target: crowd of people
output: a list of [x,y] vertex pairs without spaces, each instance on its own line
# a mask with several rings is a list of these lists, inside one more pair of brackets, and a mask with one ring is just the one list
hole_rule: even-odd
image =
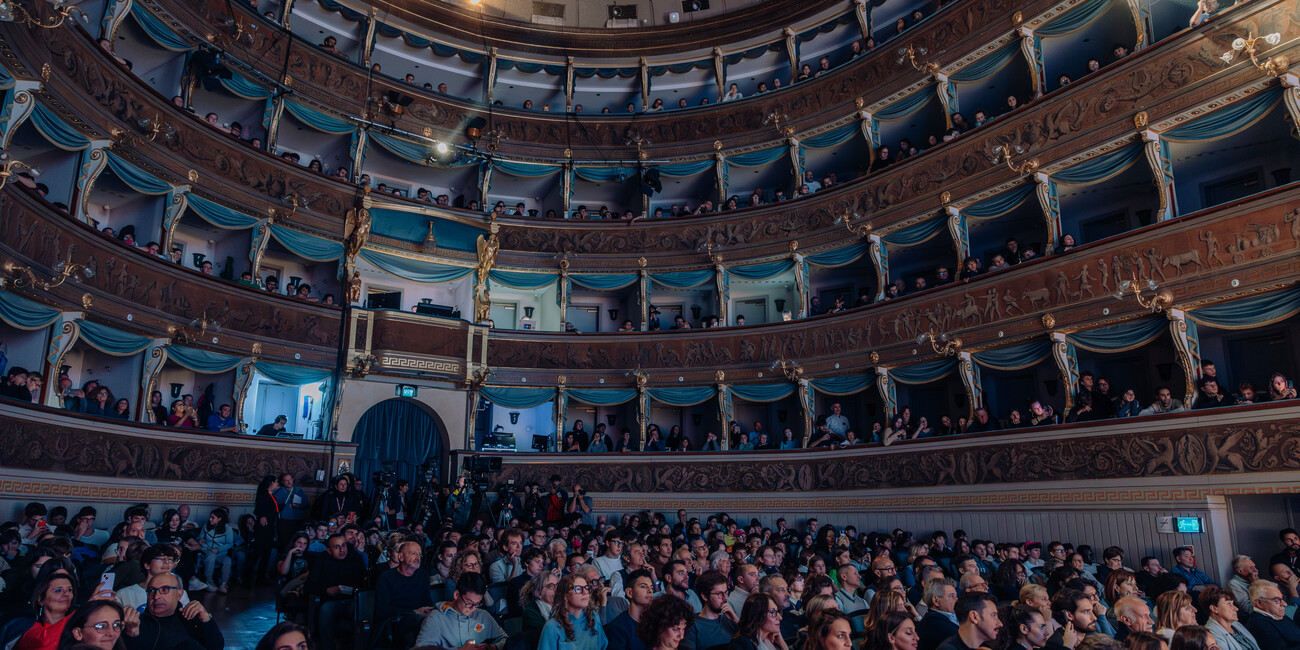
[[[203,592],[228,593],[234,572],[241,587],[274,582],[285,621],[268,632],[260,648],[436,648],[628,650],[854,650],[1033,650],[1282,650],[1300,645],[1300,628],[1287,612],[1300,602],[1300,533],[1280,530],[1281,549],[1262,566],[1243,554],[1233,558],[1226,581],[1203,572],[1191,547],[1169,549],[1170,569],[1149,549],[1131,569],[1124,548],[1060,542],[979,539],[959,530],[916,537],[909,531],[872,532],[805,519],[798,527],[779,517],[770,526],[716,514],[636,512],[615,517],[563,506],[570,496],[553,475],[549,491],[530,483],[521,493],[502,489],[495,500],[472,499],[464,481],[435,490],[434,506],[424,515],[402,480],[387,495],[366,499],[355,476],[338,476],[333,488],[311,501],[290,474],[265,477],[256,490],[254,510],[236,520],[222,507],[193,522],[189,505],[166,510],[154,521],[147,503],[128,508],[121,522],[97,528],[97,510],[29,503],[18,519],[0,525],[0,645],[17,650],[222,648],[226,643]],[[353,600],[368,591],[375,608],[369,630],[353,624]]]

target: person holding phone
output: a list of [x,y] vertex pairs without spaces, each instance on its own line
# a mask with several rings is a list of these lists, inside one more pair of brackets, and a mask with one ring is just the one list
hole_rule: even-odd
[[305,589],[307,595],[321,598],[322,602],[318,618],[320,622],[319,650],[334,650],[337,631],[351,625],[352,594],[363,585],[366,578],[366,567],[359,553],[351,550],[345,535],[341,533],[332,533],[326,541],[327,552],[318,556],[309,571]]

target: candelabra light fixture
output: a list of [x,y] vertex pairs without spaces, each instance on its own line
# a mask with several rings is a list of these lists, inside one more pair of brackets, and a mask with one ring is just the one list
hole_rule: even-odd
[[770,124],[774,126],[779,133],[786,136],[793,134],[793,127],[787,125],[783,127],[781,122],[788,122],[790,118],[789,114],[781,113],[774,109],[765,117],[762,123],[765,126]]
[[67,5],[64,0],[48,0],[55,14],[47,18],[39,18],[16,0],[0,0],[0,22],[17,22],[43,28],[53,29],[59,27],[71,17],[75,16],[84,23],[89,23],[88,17],[79,7]]
[[1287,72],[1290,62],[1287,56],[1281,55],[1271,57],[1261,62],[1259,56],[1263,50],[1279,44],[1281,40],[1281,35],[1275,32],[1264,36],[1256,37],[1249,33],[1247,37],[1235,39],[1231,45],[1231,50],[1225,52],[1219,57],[1227,63],[1232,63],[1236,57],[1236,53],[1243,52],[1248,56],[1252,64],[1259,70],[1270,76],[1279,76]]
[[24,162],[16,159],[11,159],[8,153],[0,152],[0,190],[6,185],[10,177],[17,171],[28,171],[32,177],[39,177],[40,170],[31,166]]
[[955,356],[960,353],[962,346],[962,341],[960,337],[952,336],[946,333],[937,333],[932,330],[930,330],[917,336],[916,341],[918,345],[925,343],[928,340],[935,353],[944,356]]
[[919,56],[923,57],[928,55],[928,49],[924,47],[916,47],[909,45],[905,48],[899,48],[897,60],[897,64],[901,65],[905,62],[909,62],[916,70],[931,75],[935,74],[940,70],[940,65],[935,61],[920,62],[916,59]]
[[143,118],[136,121],[136,125],[143,133],[147,134],[149,142],[154,142],[161,135],[166,142],[170,142],[175,138],[176,134],[175,128],[156,114],[153,118]]
[[772,363],[770,367],[771,370],[779,370],[785,377],[789,381],[798,381],[803,378],[804,369],[795,361],[787,361],[783,357]]
[[52,269],[55,274],[50,280],[41,280],[30,267],[21,265],[12,260],[6,261],[3,266],[4,277],[0,277],[0,288],[25,288],[30,287],[45,291],[49,291],[62,285],[70,279],[77,283],[95,276],[94,269],[82,264],[73,262],[72,257],[73,249],[70,249],[66,260],[55,263]]
[[630,146],[635,146],[637,150],[637,160],[644,160],[647,158],[647,154],[643,151],[643,147],[652,143],[641,135],[639,132],[632,132],[625,142],[625,145]]
[[1016,155],[1024,154],[1027,150],[1023,145],[1013,145],[999,144],[993,148],[994,158],[994,164],[1006,164],[1008,168],[1017,173],[1022,174],[1031,174],[1037,171],[1039,167],[1039,161],[1036,159],[1030,159],[1017,163],[1013,162],[1013,154]]
[[[1172,307],[1174,298],[1172,292],[1167,289],[1161,290],[1156,282],[1150,279],[1140,282],[1135,276],[1130,280],[1122,280],[1113,295],[1118,300],[1123,300],[1126,296],[1131,294],[1140,306],[1155,313],[1160,313]],[[1148,291],[1151,295],[1149,297],[1145,295]]]
[[[210,333],[220,332],[221,327],[220,322],[207,316],[205,310],[198,318],[194,319],[186,326],[170,325],[167,330],[174,343],[183,344],[193,341],[199,341],[205,338]],[[215,336],[212,342],[216,342]]]
[[841,224],[852,234],[859,237],[866,237],[871,234],[873,227],[870,223],[860,222],[855,223],[854,220],[860,220],[861,216],[855,212],[848,212],[836,218],[834,223]]

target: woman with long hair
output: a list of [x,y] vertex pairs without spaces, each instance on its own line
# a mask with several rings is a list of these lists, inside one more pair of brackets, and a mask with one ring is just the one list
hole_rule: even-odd
[[1206,627],[1198,625],[1188,625],[1180,627],[1174,631],[1169,646],[1169,650],[1220,650],[1212,635]]
[[1138,587],[1135,574],[1122,568],[1111,571],[1105,582],[1104,595],[1107,603],[1116,603],[1122,597],[1138,594]]
[[255,493],[254,515],[257,524],[253,535],[253,554],[247,566],[244,577],[245,583],[249,584],[266,579],[271,569],[271,553],[274,546],[280,507],[272,494],[280,487],[276,475],[266,474],[260,482]]
[[12,650],[55,650],[71,618],[76,598],[76,588],[74,580],[69,574],[61,571],[48,572],[42,571],[42,575],[38,580],[32,593],[31,604],[33,614],[30,625],[17,639],[12,645]]
[[174,400],[171,405],[171,413],[167,418],[167,425],[172,427],[181,428],[197,428],[197,416],[192,408],[186,406],[182,400]]
[[747,598],[740,614],[736,633],[729,646],[730,650],[789,650],[781,634],[780,625],[782,616],[780,607],[772,597],[761,592],[752,594]]
[[1013,558],[1005,561],[1000,565],[991,582],[992,592],[999,600],[1015,600],[1019,598],[1020,590],[1028,581],[1028,573],[1023,563]]
[[1039,609],[1022,603],[1010,605],[1001,609],[999,617],[1003,624],[992,646],[994,650],[1032,650],[1045,646],[1051,634],[1047,624],[1050,615],[1046,617]]
[[915,622],[909,615],[897,612],[889,612],[882,617],[864,643],[864,650],[916,650],[919,644],[919,638],[917,634]]
[[916,620],[920,619],[915,609],[902,593],[887,589],[882,589],[875,593],[863,622],[863,631],[869,637],[875,626],[880,624],[884,617],[891,612],[897,612],[906,614]]
[[58,649],[63,650],[79,645],[91,646],[99,650],[124,650],[126,646],[123,638],[129,630],[134,632],[139,624],[139,615],[134,609],[126,610],[114,600],[99,599],[90,601],[70,616],[59,640]]
[[559,580],[559,571],[543,570],[531,579],[520,591],[520,604],[523,611],[523,631],[538,634],[550,618],[552,605]]
[[313,650],[315,646],[312,642],[310,632],[306,627],[290,621],[285,621],[276,625],[269,630],[256,645],[255,650]]
[[558,650],[562,647],[566,650],[605,650],[608,642],[599,618],[599,607],[592,593],[594,586],[589,584],[585,577],[575,574],[569,574],[560,579],[552,603],[551,617],[542,630],[537,650]]
[[683,600],[674,596],[665,595],[655,599],[643,611],[636,627],[636,637],[649,650],[676,650],[684,639],[688,628],[694,623],[695,615],[690,605]]
[[[235,532],[229,522],[229,513],[223,508],[218,508],[210,513],[208,524],[202,529],[198,540],[200,548],[204,553],[204,565],[201,574],[201,581],[211,586],[221,593],[226,593],[231,572],[232,559],[229,554],[235,543]],[[216,572],[220,565],[220,575]]]
[[1157,617],[1154,632],[1171,643],[1176,631],[1184,627],[1197,625],[1197,609],[1191,596],[1186,592],[1178,590],[1171,590],[1160,595],[1156,601],[1156,609]]
[[852,625],[849,618],[837,609],[824,609],[810,619],[807,637],[803,650],[852,650],[854,645],[852,637]]
[[1041,613],[1047,626],[1048,635],[1053,635],[1060,624],[1052,617],[1051,598],[1047,589],[1041,585],[1031,583],[1023,585],[1019,593],[1019,597],[1014,604],[1024,605]]
[[127,420],[131,418],[129,401],[125,398],[117,399],[110,416],[116,419]]

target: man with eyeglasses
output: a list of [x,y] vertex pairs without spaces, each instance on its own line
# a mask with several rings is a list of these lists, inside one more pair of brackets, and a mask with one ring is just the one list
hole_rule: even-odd
[[318,634],[318,650],[333,650],[335,636],[339,628],[347,625],[354,592],[363,586],[366,578],[366,568],[358,553],[351,551],[346,536],[340,532],[329,536],[326,542],[326,552],[317,557],[310,568],[304,590],[307,595],[322,598],[318,619],[320,623]]
[[696,588],[702,596],[702,608],[693,626],[688,627],[683,646],[701,650],[730,643],[737,630],[738,616],[728,601],[727,577],[718,571],[709,571],[699,576],[696,581]]
[[1262,648],[1292,650],[1300,647],[1300,626],[1293,620],[1285,616],[1287,602],[1279,588],[1272,582],[1265,580],[1256,580],[1250,585],[1249,594],[1254,613],[1247,621],[1246,627]]
[[873,599],[876,592],[886,588],[897,576],[897,568],[887,552],[876,557],[871,561],[870,568],[872,581],[865,593],[865,597],[869,602]]
[[[179,551],[171,545],[158,545],[147,548],[141,558],[141,563],[146,575],[141,583],[123,586],[116,591],[117,602],[124,608],[143,613],[148,603],[146,588],[149,581],[156,576],[172,573],[180,557]],[[179,604],[182,608],[188,605],[190,601],[186,592],[182,591],[179,597]]]
[[605,549],[603,554],[595,558],[592,562],[599,572],[601,577],[608,583],[613,593],[621,593],[624,587],[624,577],[620,574],[625,568],[622,559],[622,554],[624,547],[624,542],[619,531],[612,530],[605,535]]
[[222,632],[202,604],[196,601],[180,608],[180,600],[184,591],[179,577],[170,573],[161,573],[150,578],[145,589],[148,601],[144,612],[140,619],[138,635],[125,637],[128,650],[174,650],[184,648],[193,648],[195,644],[207,650],[222,650],[225,644]]
[[439,603],[433,612],[425,618],[415,643],[415,647],[432,646],[445,649],[476,650],[499,650],[507,637],[497,621],[483,608],[487,584],[480,573],[465,573],[459,578],[451,601]]

